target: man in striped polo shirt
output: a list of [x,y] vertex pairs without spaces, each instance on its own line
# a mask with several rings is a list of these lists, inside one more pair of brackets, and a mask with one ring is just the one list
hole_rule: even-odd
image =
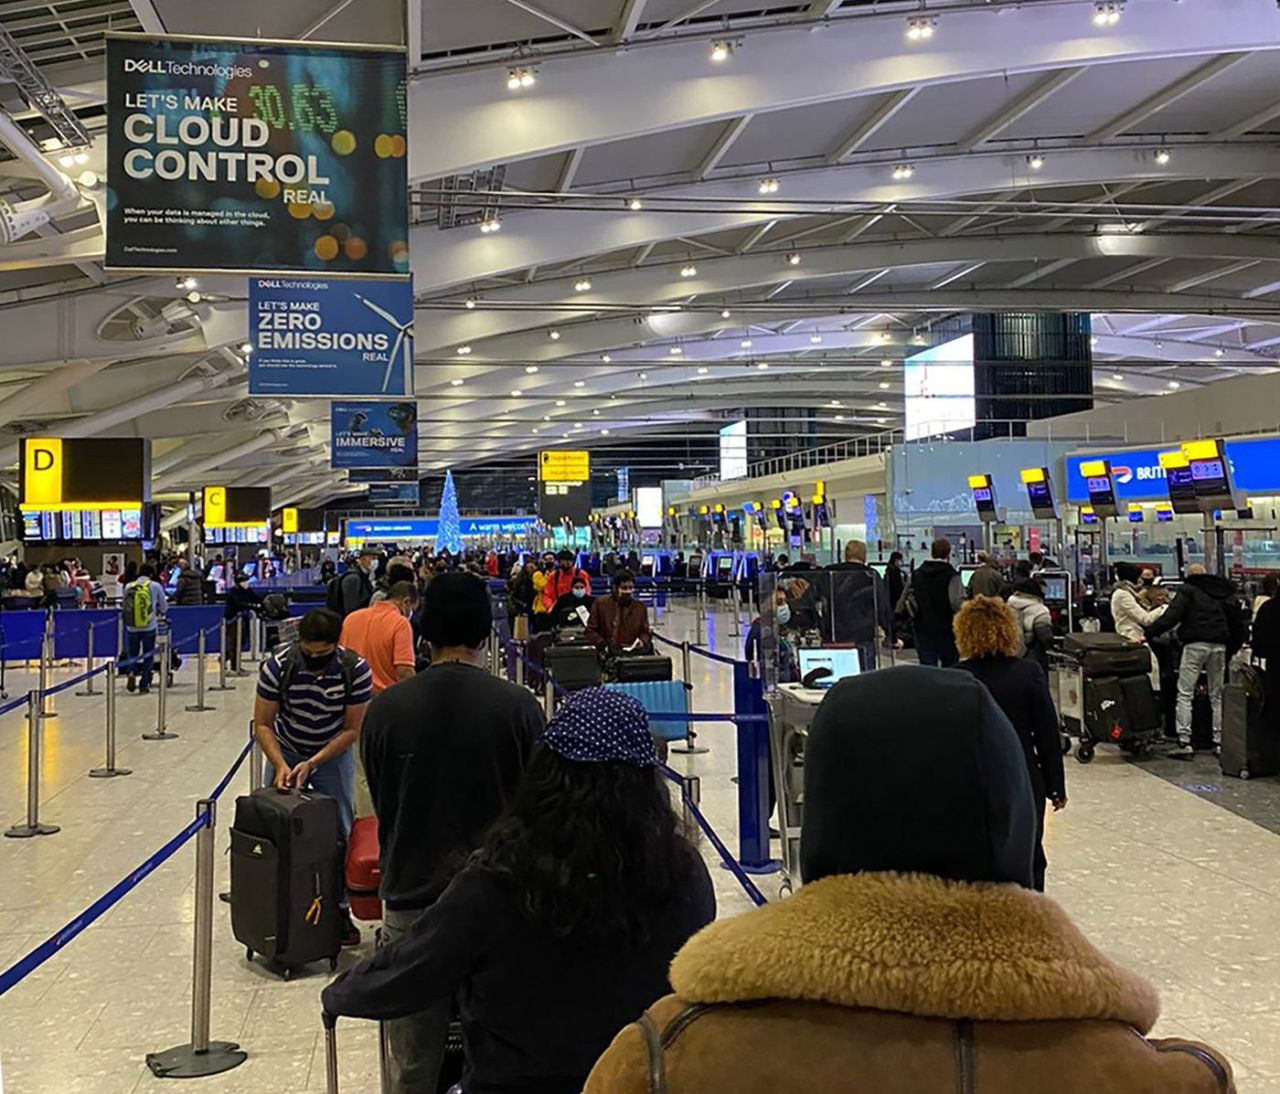
[[260,668],[254,712],[255,735],[272,769],[270,774],[277,789],[301,789],[308,786],[337,800],[344,832],[348,836],[354,819],[355,758],[353,748],[358,740],[367,705],[373,695],[371,669],[361,657],[339,646],[342,618],[327,608],[308,611],[299,624],[298,640],[264,660]]

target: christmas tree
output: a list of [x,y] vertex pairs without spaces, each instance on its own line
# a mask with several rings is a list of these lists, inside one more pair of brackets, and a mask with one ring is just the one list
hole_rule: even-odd
[[463,546],[461,535],[456,487],[450,470],[447,470],[440,507],[438,532],[436,540],[436,554],[446,551],[455,556],[462,552]]

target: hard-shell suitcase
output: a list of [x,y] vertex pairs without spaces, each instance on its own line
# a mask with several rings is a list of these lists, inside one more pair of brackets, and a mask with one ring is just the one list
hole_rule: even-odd
[[1272,712],[1266,708],[1264,684],[1256,669],[1246,667],[1249,671],[1242,669],[1238,678],[1226,686],[1223,696],[1223,721],[1220,762],[1223,774],[1246,779],[1280,774],[1280,738],[1270,723]]
[[1086,677],[1084,684],[1084,736],[1095,742],[1114,744],[1125,750],[1140,754],[1145,753],[1152,743],[1156,731],[1154,726],[1145,727],[1135,722],[1126,701],[1125,686],[1121,677]]
[[673,672],[672,659],[667,656],[648,654],[624,654],[618,656],[613,664],[613,676],[618,683],[655,681],[671,681]]
[[231,917],[234,937],[245,946],[249,959],[259,953],[283,968],[286,979],[293,969],[314,961],[328,960],[335,969],[340,948],[344,922],[339,907],[342,895],[344,845],[337,802],[325,795],[265,787],[237,800],[235,822],[231,832]]
[[1163,720],[1161,704],[1146,674],[1119,678],[1131,729],[1135,733],[1149,733],[1153,735],[1161,731]]
[[601,683],[601,670],[599,656],[594,646],[585,645],[549,646],[544,655],[544,668],[558,685],[570,692],[596,686]]
[[1085,677],[1125,677],[1151,673],[1151,654],[1148,647],[1129,641],[1116,633],[1071,633],[1064,640],[1064,652],[1079,662]]
[[640,702],[651,715],[649,728],[652,735],[659,740],[672,741],[684,739],[688,735],[689,725],[688,720],[653,718],[653,714],[687,714],[689,710],[690,694],[684,681],[667,681],[621,682],[606,684],[607,689],[628,695]]
[[348,845],[345,868],[345,881],[351,912],[354,918],[368,922],[382,920],[382,906],[380,898],[380,880],[378,824],[376,817],[361,817],[354,822]]

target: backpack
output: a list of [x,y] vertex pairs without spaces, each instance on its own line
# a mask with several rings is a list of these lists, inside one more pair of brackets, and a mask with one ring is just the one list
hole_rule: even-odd
[[336,575],[327,582],[325,604],[326,608],[340,615],[343,615],[342,604],[343,599],[341,589],[342,575]]
[[154,607],[150,589],[150,581],[132,583],[126,589],[123,600],[123,614],[127,626],[137,629],[146,629],[154,619]]
[[[281,709],[286,708],[288,695],[294,675],[305,668],[304,658],[298,644],[294,643],[288,649],[282,661],[279,689]],[[338,650],[340,669],[344,690],[344,699],[349,700],[353,692],[356,669],[360,660],[359,654],[340,646]]]

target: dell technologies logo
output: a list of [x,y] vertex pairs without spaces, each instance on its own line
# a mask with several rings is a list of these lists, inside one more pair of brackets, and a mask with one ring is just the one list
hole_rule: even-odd
[[125,58],[124,63],[124,73],[144,73],[160,75],[216,77],[226,79],[247,78],[253,75],[253,70],[249,67],[241,65],[225,65],[212,62],[182,62],[160,59]]

